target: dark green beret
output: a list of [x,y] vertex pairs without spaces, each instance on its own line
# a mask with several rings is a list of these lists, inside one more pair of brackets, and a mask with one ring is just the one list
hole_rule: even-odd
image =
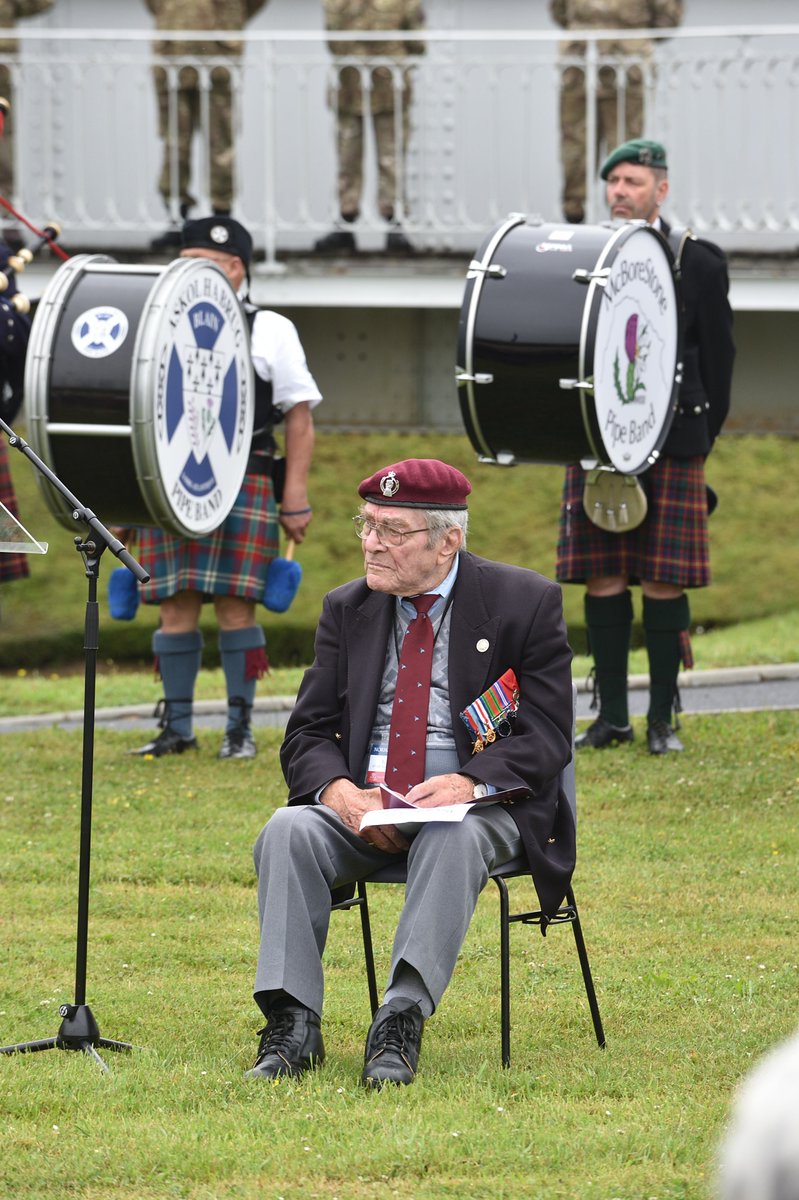
[[660,143],[652,140],[642,139],[634,139],[626,142],[616,148],[605,160],[600,171],[600,177],[606,181],[612,169],[621,162],[626,162],[649,167],[667,169],[666,148]]

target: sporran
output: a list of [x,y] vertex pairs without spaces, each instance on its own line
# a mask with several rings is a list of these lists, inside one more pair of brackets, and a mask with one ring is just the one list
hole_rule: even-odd
[[596,468],[587,472],[583,495],[583,505],[587,516],[596,525],[607,532],[620,533],[631,531],[639,526],[646,518],[648,506],[647,497],[637,477],[622,474],[613,470]]

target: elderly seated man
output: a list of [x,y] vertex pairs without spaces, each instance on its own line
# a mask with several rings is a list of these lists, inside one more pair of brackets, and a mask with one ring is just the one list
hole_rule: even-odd
[[[544,913],[552,915],[564,897],[574,865],[575,834],[571,811],[558,786],[559,774],[570,759],[572,715],[570,661],[559,586],[533,571],[487,560],[466,552],[468,480],[460,471],[440,461],[412,459],[385,467],[360,483],[361,508],[353,523],[363,546],[365,575],[328,593],[317,630],[314,662],[304,676],[280,755],[289,790],[288,804],[270,818],[254,846],[262,929],[254,998],[267,1019],[250,1079],[293,1078],[322,1063],[323,955],[333,894],[401,856],[407,860],[406,899],[396,933],[385,998],[368,1031],[362,1080],[367,1087],[410,1083],[415,1077],[424,1022],[437,1008],[452,973],[480,892],[494,867],[526,856]],[[389,798],[382,785],[422,809],[469,805],[464,820],[364,825],[361,820]]]

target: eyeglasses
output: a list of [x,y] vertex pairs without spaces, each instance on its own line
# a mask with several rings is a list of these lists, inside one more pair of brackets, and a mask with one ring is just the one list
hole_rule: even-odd
[[406,537],[419,532],[429,532],[428,526],[409,530],[399,529],[385,523],[376,523],[369,518],[359,515],[352,518],[356,535],[359,539],[365,540],[372,531],[377,535],[379,542],[385,547],[397,547],[401,545]]

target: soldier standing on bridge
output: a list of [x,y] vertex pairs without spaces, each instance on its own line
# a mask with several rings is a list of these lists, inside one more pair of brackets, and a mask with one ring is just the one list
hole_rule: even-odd
[[[168,209],[174,198],[178,200],[181,220],[185,220],[196,202],[190,191],[192,142],[196,132],[202,130],[204,93],[208,104],[207,153],[211,207],[215,215],[230,215],[234,198],[233,67],[242,52],[241,40],[229,39],[216,41],[160,41],[155,44],[156,54],[186,61],[171,69],[160,65],[153,68],[159,112],[159,134],[163,142],[163,160],[158,188]],[[147,6],[156,18],[157,28],[163,30],[240,30],[265,4],[267,0],[146,0]],[[152,249],[156,251],[180,247],[180,228],[175,226],[153,241]],[[207,75],[190,61],[209,56],[227,60],[210,66]],[[177,184],[177,195],[173,189],[174,180]]]
[[[399,254],[412,252],[412,245],[400,227],[400,218],[405,206],[405,157],[409,140],[412,91],[409,68],[389,65],[362,68],[351,63],[337,70],[336,84],[330,88],[329,100],[337,123],[338,201],[342,225],[350,225],[359,217],[362,194],[364,146],[364,110],[371,112],[377,155],[379,213],[389,224],[385,250]],[[328,31],[411,31],[423,28],[424,22],[421,0],[323,0]],[[383,41],[330,41],[330,49],[337,58],[392,59],[398,63],[425,52],[424,42],[392,40]],[[340,226],[314,243],[316,253],[354,252],[356,245],[352,230]]]
[[[596,158],[624,139],[640,138],[644,132],[644,67],[652,52],[652,40],[618,38],[598,43],[599,66],[596,84]],[[583,222],[586,196],[586,153],[587,93],[584,67],[577,64],[586,57],[586,42],[571,41],[562,43],[561,53],[565,61],[562,71],[560,101],[561,151],[563,171],[563,215],[568,222]],[[550,0],[550,13],[556,24],[570,31],[609,29],[620,30],[673,27],[682,22],[683,0]]]

